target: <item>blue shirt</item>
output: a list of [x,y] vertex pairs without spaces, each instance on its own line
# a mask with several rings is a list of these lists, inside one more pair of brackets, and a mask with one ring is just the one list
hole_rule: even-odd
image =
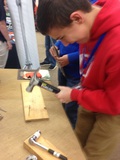
[[88,0],[93,4],[98,0]]
[[67,77],[77,79],[79,79],[80,76],[79,71],[79,44],[77,43],[69,44],[68,46],[64,46],[60,40],[58,40],[55,44],[55,46],[57,46],[59,51],[60,57],[67,54],[68,56],[69,64],[64,67],[63,68],[65,73]]

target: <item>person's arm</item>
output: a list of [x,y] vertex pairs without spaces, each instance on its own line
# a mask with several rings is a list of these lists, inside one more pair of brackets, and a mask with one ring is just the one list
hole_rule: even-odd
[[65,53],[66,52],[67,53],[63,55],[59,58],[57,58],[58,61],[61,65],[63,67],[69,64],[77,63],[78,65],[79,61],[79,45],[77,43],[73,43],[75,44],[72,44],[68,46],[63,49]]
[[[59,87],[59,88],[61,91],[57,94],[56,95],[62,103],[67,103],[73,101],[77,101],[77,103],[84,107],[84,108],[93,112],[103,113],[106,114],[115,115],[120,114],[120,95],[119,97],[120,89],[120,76],[118,76],[120,72],[120,64],[118,60],[120,59],[120,56],[117,56],[117,57],[113,55],[111,63],[115,65],[111,65],[107,64],[105,67],[109,69],[106,71],[107,75],[104,81],[103,82],[104,87],[99,88],[97,87],[94,89],[92,89],[88,87],[84,87],[80,89],[64,87]],[[96,78],[92,78],[91,82],[89,86],[91,85],[92,81],[94,85],[95,81],[96,83]],[[112,67],[107,67],[110,66]],[[110,64],[110,61],[109,62]],[[95,85],[94,86],[95,88]]]
[[56,94],[56,97],[63,103],[68,103],[72,101],[75,101],[80,105],[86,109],[90,111],[95,112],[107,114],[114,115],[120,114],[120,95],[119,97],[120,89],[120,76],[118,76],[120,72],[120,70],[119,68],[115,70],[117,71],[111,72],[110,73],[109,78],[108,76],[107,80],[109,83],[109,85],[105,87],[107,88],[101,89],[97,89],[93,90],[88,88],[83,88],[79,89],[66,87],[59,86],[60,92]]
[[10,39],[6,25],[5,21],[3,20],[4,21],[0,21],[0,31],[6,40],[7,41],[7,45],[9,50],[12,49],[12,45],[11,44]]
[[75,51],[77,52],[74,52],[70,54],[68,54],[69,63],[78,62],[79,60],[79,51]]
[[70,50],[72,47],[72,53],[68,54],[69,63],[74,63],[79,62],[79,44],[75,43],[73,44],[75,45],[70,45]]

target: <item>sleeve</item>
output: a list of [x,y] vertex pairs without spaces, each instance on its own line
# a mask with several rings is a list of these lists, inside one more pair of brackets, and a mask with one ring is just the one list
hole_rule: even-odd
[[110,72],[108,77],[106,79],[104,83],[104,88],[94,89],[93,90],[88,88],[84,88],[79,90],[75,89],[72,90],[71,94],[71,98],[73,101],[77,101],[78,103],[79,104],[88,110],[95,112],[107,114],[114,115],[120,114],[120,75],[119,77],[120,71],[120,64],[118,68],[114,71]]
[[57,40],[55,44],[55,45],[58,49],[59,50],[60,50],[60,46],[61,44],[60,40]]
[[[119,43],[115,43],[119,41],[120,41],[120,34],[117,34],[120,27],[118,26],[119,27],[113,29],[109,32],[107,34],[98,51],[93,63],[92,63],[91,67],[83,79],[82,84],[83,88],[79,90],[75,89],[72,90],[71,95],[71,100],[76,101],[82,106],[86,109],[91,111],[105,114],[116,115],[120,114],[120,47]],[[108,43],[109,39],[114,36],[114,37],[115,38],[111,39],[111,43]]]
[[72,51],[69,55],[68,53],[68,58],[70,63],[77,62],[79,62],[79,45],[77,44],[72,45],[70,47],[71,52]]
[[70,54],[68,54],[68,58],[70,63],[75,62],[79,62],[79,51],[75,51],[77,52],[74,52]]

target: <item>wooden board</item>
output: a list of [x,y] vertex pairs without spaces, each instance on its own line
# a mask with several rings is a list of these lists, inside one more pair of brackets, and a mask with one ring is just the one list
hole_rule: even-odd
[[45,119],[49,118],[48,115],[47,109],[45,105],[44,101],[40,87],[36,86],[34,87],[32,92],[27,92],[26,89],[29,83],[30,82],[22,82],[21,84],[22,90],[23,104],[25,119],[25,121],[28,121],[41,119]]
[[2,121],[3,117],[0,113],[0,121],[1,119]]
[[[52,155],[45,150],[41,148],[40,147],[35,145],[31,145],[29,142],[29,139],[30,137],[24,141],[24,147],[32,154],[36,155],[38,159],[39,160],[58,160],[60,159]],[[40,138],[37,139],[37,142],[40,143],[46,147],[47,147],[54,150],[55,151],[60,153],[65,156],[67,156],[59,150],[52,144],[48,141],[49,140],[44,139],[41,135]],[[70,160],[69,158],[68,160]]]

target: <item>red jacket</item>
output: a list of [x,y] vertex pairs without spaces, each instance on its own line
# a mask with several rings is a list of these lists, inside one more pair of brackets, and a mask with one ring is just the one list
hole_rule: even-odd
[[83,45],[80,45],[81,47],[80,53],[84,47],[86,46],[86,53],[90,55],[90,52],[93,48],[100,36],[104,33],[106,33],[106,34],[103,40],[95,53],[94,59],[90,65],[89,68],[89,72],[87,69],[87,74],[85,78],[84,78],[82,82],[82,86],[83,88],[81,90],[73,89],[71,93],[71,100],[76,101],[82,106],[86,109],[95,112],[103,113],[107,114],[116,115],[120,114],[120,16],[120,1],[118,0],[100,0],[95,4],[102,6],[102,8],[96,18],[91,31],[91,38],[89,42]]

